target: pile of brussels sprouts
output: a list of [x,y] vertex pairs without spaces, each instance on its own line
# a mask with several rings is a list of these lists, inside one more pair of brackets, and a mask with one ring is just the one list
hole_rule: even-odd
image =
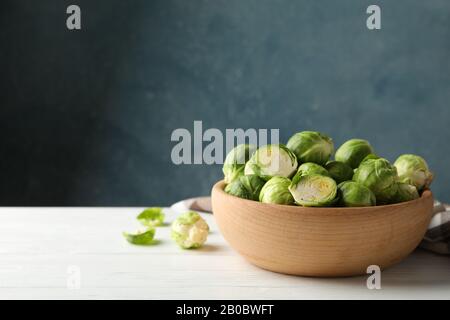
[[422,191],[430,186],[433,177],[426,162],[422,157],[411,154],[403,154],[392,164],[387,160],[376,155],[368,141],[361,139],[352,139],[347,141],[337,149],[333,160],[329,160],[334,152],[334,146],[331,138],[321,133],[312,131],[305,131],[294,134],[285,145],[281,144],[264,145],[258,149],[254,145],[245,144],[239,145],[229,152],[223,166],[224,180],[226,184],[225,192],[241,198],[267,203],[313,207],[333,206],[358,207],[390,204],[413,200],[419,198]]

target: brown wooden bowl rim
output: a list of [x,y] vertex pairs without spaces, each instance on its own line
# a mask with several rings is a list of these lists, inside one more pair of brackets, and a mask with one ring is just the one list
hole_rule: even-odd
[[347,211],[366,211],[369,209],[384,209],[400,207],[414,204],[416,202],[424,201],[424,200],[433,196],[431,190],[427,189],[423,191],[421,197],[417,199],[409,201],[386,205],[382,205],[361,207],[307,207],[296,205],[292,205],[272,204],[251,200],[241,198],[229,194],[224,191],[226,185],[223,179],[215,183],[212,190],[220,193],[226,196],[235,200],[253,204],[257,203],[258,205],[265,206],[273,209],[278,207],[281,208],[298,209],[299,212],[302,212],[319,209],[331,214],[332,212],[341,213]]

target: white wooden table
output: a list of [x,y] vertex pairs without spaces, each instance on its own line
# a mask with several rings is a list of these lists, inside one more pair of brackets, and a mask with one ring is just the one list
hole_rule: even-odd
[[[218,231],[212,215],[204,215],[212,230],[206,246],[199,250],[180,250],[169,237],[170,226],[162,227],[157,230],[156,236],[161,242],[157,245],[145,247],[131,245],[122,238],[121,231],[135,231],[138,226],[135,216],[140,212],[140,208],[0,208],[0,299],[217,299],[302,299],[333,298],[341,299],[438,298],[450,299],[450,257],[440,256],[418,250],[402,263],[382,273],[381,290],[369,290],[366,286],[366,277],[331,279],[303,278],[278,274],[262,270],[246,262],[227,245]],[[168,222],[173,221],[173,214],[168,213]]]

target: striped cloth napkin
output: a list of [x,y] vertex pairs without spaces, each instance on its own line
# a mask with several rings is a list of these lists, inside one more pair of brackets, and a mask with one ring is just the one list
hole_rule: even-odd
[[434,207],[434,215],[431,221],[426,234],[423,240],[420,245],[421,248],[440,254],[450,254],[450,206],[443,205],[443,204],[435,200]]

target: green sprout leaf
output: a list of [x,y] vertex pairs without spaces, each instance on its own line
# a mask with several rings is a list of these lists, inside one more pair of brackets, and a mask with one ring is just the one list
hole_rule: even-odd
[[143,231],[138,231],[137,233],[133,234],[125,232],[124,231],[123,235],[128,242],[135,245],[149,245],[154,243],[155,230],[154,228],[150,228]]
[[143,225],[148,227],[152,227],[161,226],[164,222],[165,215],[164,214],[162,208],[158,207],[152,207],[146,209],[139,214],[137,218],[139,222]]

